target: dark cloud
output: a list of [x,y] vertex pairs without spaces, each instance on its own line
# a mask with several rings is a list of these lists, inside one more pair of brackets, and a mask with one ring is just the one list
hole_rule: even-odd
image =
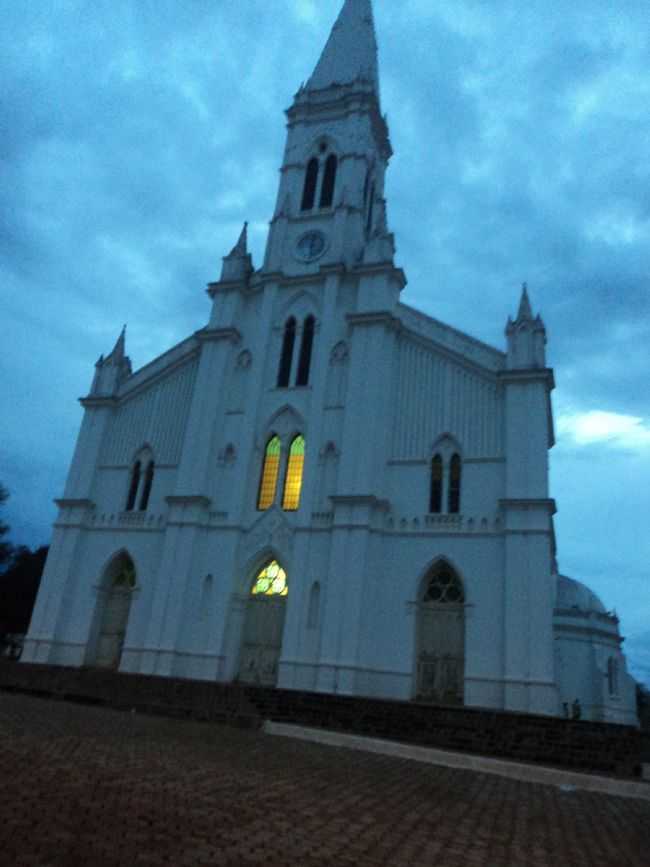
[[[87,390],[96,356],[109,350],[124,321],[128,321],[128,348],[137,367],[202,325],[209,311],[203,290],[248,218],[256,263],[260,263],[285,140],[283,110],[314,67],[340,1],[186,0],[35,0],[4,4],[0,50],[0,286],[6,342],[2,362],[2,417],[10,421],[0,451],[0,477],[14,489],[9,515],[18,541],[39,543],[49,532],[51,498],[59,494],[81,414],[74,398]],[[384,102],[395,152],[388,178],[389,217],[409,281],[403,300],[500,347],[506,318],[517,310],[520,283],[528,279],[534,307],[542,312],[549,334],[549,358],[556,368],[558,413],[596,409],[649,419],[650,278],[647,263],[650,222],[647,91],[650,27],[645,0],[618,7],[590,0],[572,6],[558,0],[471,2],[375,0]],[[650,448],[616,452],[573,446],[566,441],[552,459],[561,556],[580,579],[602,581],[608,605],[629,608],[630,629],[640,631],[632,608],[648,612],[647,597],[636,605],[647,568],[634,539],[644,507],[633,480],[649,477]],[[602,551],[604,513],[625,527],[615,551]],[[632,491],[615,497],[621,475],[629,477]],[[613,573],[630,575],[629,589],[618,589]]]

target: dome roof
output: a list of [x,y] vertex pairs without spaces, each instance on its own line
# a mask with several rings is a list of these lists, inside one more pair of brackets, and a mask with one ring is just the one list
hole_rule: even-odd
[[608,614],[607,610],[599,598],[587,586],[580,582],[563,575],[558,575],[557,590],[556,609],[568,609],[577,608],[586,612],[594,612]]

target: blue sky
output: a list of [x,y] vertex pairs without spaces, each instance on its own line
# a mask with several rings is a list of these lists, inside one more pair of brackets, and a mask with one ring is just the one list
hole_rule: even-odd
[[[621,618],[633,671],[650,682],[650,268],[650,113],[650,19],[646,2],[461,0],[375,0],[382,96],[395,152],[388,175],[388,215],[408,281],[403,300],[500,348],[507,315],[515,313],[522,280],[548,329],[548,357],[557,377],[554,404],[558,442],[550,458],[561,571],[588,583]],[[110,350],[124,321],[128,323],[128,352],[137,368],[206,323],[209,307],[204,284],[218,277],[221,257],[231,248],[246,218],[256,263],[260,265],[284,144],[284,112],[301,82],[309,77],[341,5],[338,0],[53,0],[0,0],[0,292],[5,349],[0,358],[0,478],[13,494],[5,512],[17,543],[47,542],[82,414],[76,398],[88,392],[96,357]]]

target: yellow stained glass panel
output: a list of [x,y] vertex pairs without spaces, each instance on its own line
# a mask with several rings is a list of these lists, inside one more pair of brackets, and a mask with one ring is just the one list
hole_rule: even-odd
[[256,579],[251,590],[251,595],[262,596],[271,596],[275,595],[284,596],[288,595],[287,577],[285,572],[276,561],[273,561],[261,570]]
[[279,472],[281,444],[279,437],[275,436],[269,440],[266,449],[264,463],[260,485],[258,501],[258,510],[267,510],[274,502]]
[[296,436],[292,443],[290,449],[285,480],[282,509],[289,511],[294,511],[298,509],[300,501],[304,463],[305,443],[304,437]]

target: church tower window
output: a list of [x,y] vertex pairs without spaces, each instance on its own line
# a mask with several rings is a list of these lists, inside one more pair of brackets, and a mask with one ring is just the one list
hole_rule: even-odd
[[460,509],[461,468],[461,460],[459,454],[454,454],[451,459],[450,466],[449,484],[448,505],[448,512],[452,514],[459,513]]
[[130,511],[134,509],[140,479],[141,467],[140,461],[136,461],[132,469],[130,486],[126,506],[126,511]]
[[290,447],[283,496],[282,508],[287,511],[295,511],[299,508],[304,464],[305,442],[303,435],[298,435],[293,440]]
[[317,158],[313,156],[308,163],[305,178],[301,207],[301,211],[306,211],[311,210],[314,206],[319,169],[319,162]]
[[373,183],[370,189],[370,193],[367,211],[366,233],[370,233],[373,223],[374,200],[375,198],[375,184]]
[[296,382],[296,386],[305,386],[308,384],[311,360],[315,322],[314,316],[309,315],[304,321],[299,360]]
[[155,467],[153,459],[148,464],[145,475],[144,481],[144,485],[140,501],[139,510],[142,511],[146,511],[149,502],[153,480]]
[[338,160],[334,154],[330,154],[326,160],[320,198],[320,208],[327,208],[332,206],[333,200],[336,177]]
[[296,325],[296,321],[294,317],[290,317],[285,324],[282,350],[278,372],[277,385],[278,388],[286,388],[289,384],[293,354],[295,339]]
[[274,434],[267,443],[258,496],[258,510],[263,511],[271,507],[275,499],[280,464],[281,444],[279,437]]
[[437,453],[432,460],[431,471],[430,513],[441,513],[442,507],[443,464],[441,456]]

